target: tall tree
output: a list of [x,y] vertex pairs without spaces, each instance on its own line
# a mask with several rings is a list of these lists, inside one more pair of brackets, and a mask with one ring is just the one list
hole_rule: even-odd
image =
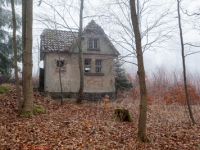
[[[139,27],[141,36],[142,44],[142,48],[143,52],[147,51],[155,51],[164,47],[159,43],[165,43],[171,37],[170,32],[174,30],[167,20],[168,19],[168,15],[172,13],[170,8],[172,4],[164,0],[162,1],[158,1],[154,2],[154,0],[135,0],[137,3],[136,7],[136,11],[138,16]],[[103,15],[99,16],[103,21],[103,26],[106,24],[105,28],[109,27],[108,29],[110,32],[109,38],[117,45],[124,51],[120,57],[127,62],[133,64],[132,58],[136,58],[136,49],[135,42],[134,33],[131,21],[130,8],[129,1],[121,0],[110,0],[103,4],[103,6],[98,10],[97,14],[104,13]]]
[[22,74],[23,90],[23,95],[24,99],[22,107],[22,109],[19,115],[21,116],[32,115],[33,113],[33,93],[32,74],[32,65],[33,67],[32,60],[32,31],[33,13],[33,0],[22,0],[22,48],[23,52],[22,56],[23,68]]
[[81,0],[80,13],[79,26],[78,41],[79,57],[79,63],[80,79],[80,85],[78,95],[76,101],[77,103],[81,103],[83,98],[84,82],[83,64],[82,46],[82,32],[83,16],[83,6],[84,0]]
[[177,7],[178,17],[178,21],[180,36],[181,46],[182,58],[183,72],[184,86],[186,99],[189,112],[190,120],[191,118],[193,125],[195,122],[192,111],[190,103],[190,99],[188,91],[187,80],[186,71],[185,56],[184,51],[185,53],[184,46],[183,37],[182,28],[181,21],[180,8],[180,4],[181,0],[177,0]]
[[17,48],[16,35],[16,31],[17,27],[16,24],[15,9],[14,4],[14,0],[11,0],[12,15],[13,21],[13,40],[14,56],[14,66],[15,76],[15,80],[17,95],[18,105],[18,109],[20,112],[21,108],[21,94],[19,86],[19,80],[18,73],[17,58]]
[[[12,34],[8,30],[13,28],[12,20],[12,13],[8,7],[6,6],[10,5],[10,0],[0,0],[0,75],[9,76],[10,76],[12,71],[13,65],[14,56],[13,51]],[[21,49],[20,44],[21,46],[21,38],[20,36],[16,36],[17,45],[18,53],[18,61],[20,61]],[[17,13],[16,15],[16,29],[19,29],[21,25],[21,18]],[[19,0],[15,0],[16,4],[19,4],[20,2]]]
[[138,69],[137,73],[139,77],[140,89],[140,111],[139,115],[138,132],[138,139],[141,141],[145,142],[149,141],[149,139],[146,134],[146,128],[147,110],[147,94],[145,76],[145,72],[143,59],[143,55],[141,41],[141,37],[139,27],[138,17],[136,13],[136,9],[135,0],[130,0],[130,4],[131,16],[132,24],[134,32],[136,47],[136,53],[137,57]]

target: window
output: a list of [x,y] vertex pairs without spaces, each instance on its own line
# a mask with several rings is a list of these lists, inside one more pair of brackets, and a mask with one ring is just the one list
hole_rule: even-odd
[[102,73],[102,60],[96,60],[95,64],[96,68],[96,73]]
[[57,60],[57,67],[61,67],[60,68],[64,67],[65,61],[63,60]]
[[99,45],[99,40],[97,39],[89,39],[89,41],[88,45],[89,43],[88,48],[91,49],[98,49],[99,47],[98,43]]
[[91,67],[92,67],[91,63],[91,59],[85,59],[84,65],[85,63],[84,71],[87,72],[91,72]]

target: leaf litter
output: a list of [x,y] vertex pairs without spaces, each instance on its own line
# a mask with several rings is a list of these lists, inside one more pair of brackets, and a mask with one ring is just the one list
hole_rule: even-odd
[[[188,118],[188,113],[184,106],[176,105],[152,104],[148,106],[147,127],[147,134],[151,141],[148,143],[142,143],[137,140],[137,132],[139,105],[137,101],[130,103],[122,103],[111,102],[107,105],[99,102],[94,103],[84,101],[82,105],[77,105],[72,101],[65,100],[65,104],[61,106],[59,100],[53,100],[47,97],[43,97],[38,93],[34,93],[34,104],[43,106],[46,110],[46,114],[38,114],[29,118],[21,118],[17,117],[17,101],[15,88],[12,86],[10,91],[5,94],[0,96],[0,149],[52,149],[75,150],[142,150],[146,149],[147,150],[193,150],[200,149],[200,106],[197,105],[192,107],[194,111],[194,116],[197,122],[195,125],[191,125]],[[114,109],[119,107],[123,107],[129,110],[133,118],[133,122],[122,122],[114,121]]]

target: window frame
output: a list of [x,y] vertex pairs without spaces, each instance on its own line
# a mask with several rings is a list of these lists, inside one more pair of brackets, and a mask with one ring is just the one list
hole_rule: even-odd
[[[84,61],[84,73],[88,73],[92,73],[92,59],[90,58],[85,58]],[[87,72],[86,69],[86,68],[90,68],[91,69]],[[86,61],[91,62],[88,64],[86,64]]]
[[99,39],[97,38],[89,38],[88,41],[88,49],[91,50],[99,50],[100,49],[99,44]]
[[[65,71],[66,69],[66,60],[62,59],[55,59],[55,61],[56,69],[55,67],[56,70],[59,69],[62,71]],[[59,68],[59,63],[58,65],[59,61],[61,62],[61,66]]]
[[[56,67],[59,68],[64,68],[65,66],[65,60],[56,60]],[[61,63],[60,64],[60,62],[61,62]]]
[[102,73],[102,59],[96,59],[95,62],[95,73]]

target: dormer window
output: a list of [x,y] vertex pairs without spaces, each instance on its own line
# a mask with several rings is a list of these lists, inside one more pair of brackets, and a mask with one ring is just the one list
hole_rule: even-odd
[[98,39],[94,39],[90,38],[88,42],[88,48],[91,49],[99,49],[99,40]]

